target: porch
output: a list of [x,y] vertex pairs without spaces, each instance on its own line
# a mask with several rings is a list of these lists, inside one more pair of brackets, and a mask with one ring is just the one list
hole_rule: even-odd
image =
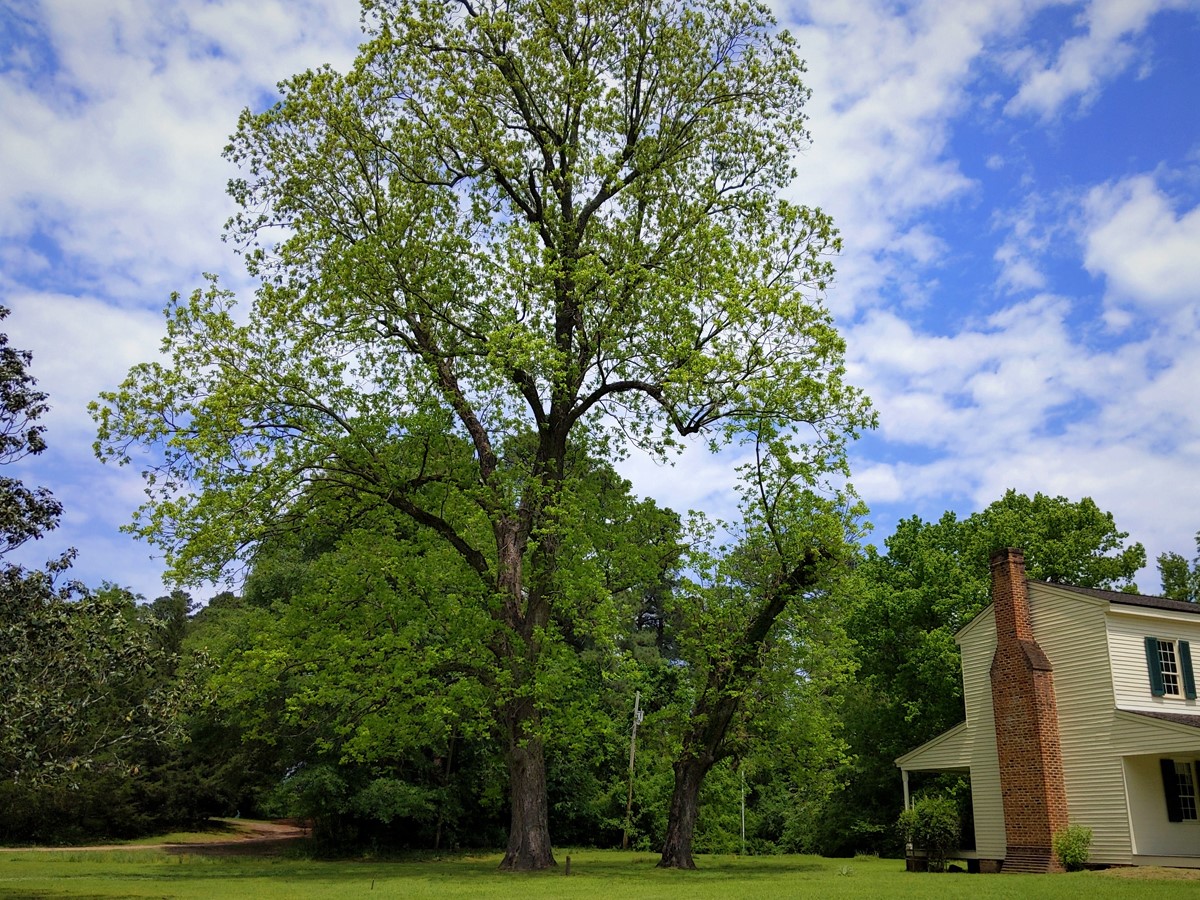
[[1197,814],[1198,799],[1197,776],[1200,765],[1200,746],[1193,755],[1176,754],[1166,758],[1157,753],[1125,756],[1122,760],[1128,810],[1133,864],[1193,868],[1200,868],[1200,819]]

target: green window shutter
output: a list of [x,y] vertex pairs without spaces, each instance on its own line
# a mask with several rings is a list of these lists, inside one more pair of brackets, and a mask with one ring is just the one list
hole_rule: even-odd
[[1160,765],[1169,822],[1183,822],[1182,809],[1180,803],[1178,779],[1176,775],[1174,760],[1169,759],[1160,759]]
[[1180,667],[1186,699],[1197,699],[1189,642],[1181,640],[1177,642],[1180,660]]
[[1154,637],[1145,637],[1145,650],[1152,694],[1154,696],[1160,697],[1165,695],[1165,688],[1162,676],[1160,660],[1158,650],[1158,640]]

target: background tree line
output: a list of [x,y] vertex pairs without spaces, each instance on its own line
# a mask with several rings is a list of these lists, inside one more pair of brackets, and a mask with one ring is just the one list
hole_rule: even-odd
[[[202,606],[180,589],[147,603],[110,584],[92,590],[69,581],[69,556],[35,570],[3,565],[4,783],[0,834],[7,843],[130,836],[225,815],[295,815],[313,819],[316,838],[326,850],[491,847],[503,843],[507,826],[504,760],[491,711],[496,703],[485,640],[493,623],[470,593],[480,589],[458,556],[400,514],[350,515],[316,487],[256,556],[241,592],[220,594]],[[746,690],[698,794],[695,851],[740,851],[742,796],[746,796],[746,850],[843,853],[896,850],[893,821],[900,801],[893,758],[962,719],[961,684],[953,633],[988,603],[986,552],[1002,543],[1025,547],[1032,578],[1128,590],[1145,554],[1092,502],[1010,493],[976,515],[902,522],[880,551],[868,545],[780,620],[756,679]],[[545,658],[549,822],[559,843],[619,846],[627,826],[633,847],[659,850],[666,836],[677,763],[713,670],[727,670],[756,585],[769,575],[771,553],[746,530],[733,552],[713,546],[718,529],[637,498],[605,462],[584,456],[574,461],[581,529],[558,573],[578,596],[609,598],[604,610],[564,607]],[[27,370],[31,358],[2,337],[5,461],[44,449],[39,419],[48,406]],[[52,528],[60,511],[47,492],[4,478],[7,550]],[[631,820],[624,818],[633,692],[644,698]],[[1165,586],[1175,557],[1158,559]]]

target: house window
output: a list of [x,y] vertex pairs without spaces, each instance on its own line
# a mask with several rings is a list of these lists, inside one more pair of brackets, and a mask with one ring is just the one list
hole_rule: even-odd
[[1160,759],[1168,818],[1170,822],[1197,821],[1196,764],[1192,761]]
[[1177,783],[1181,816],[1182,820],[1197,820],[1197,809],[1193,763],[1185,761],[1175,761],[1175,771]]
[[1148,636],[1145,640],[1145,650],[1152,696],[1167,697],[1197,699],[1189,642]]

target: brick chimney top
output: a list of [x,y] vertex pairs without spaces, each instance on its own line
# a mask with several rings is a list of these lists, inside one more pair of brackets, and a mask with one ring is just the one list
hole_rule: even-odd
[[1033,641],[1027,591],[1024,554],[1022,550],[1014,548],[1004,548],[993,553],[990,559],[992,591],[998,642],[1005,643],[1009,641]]

